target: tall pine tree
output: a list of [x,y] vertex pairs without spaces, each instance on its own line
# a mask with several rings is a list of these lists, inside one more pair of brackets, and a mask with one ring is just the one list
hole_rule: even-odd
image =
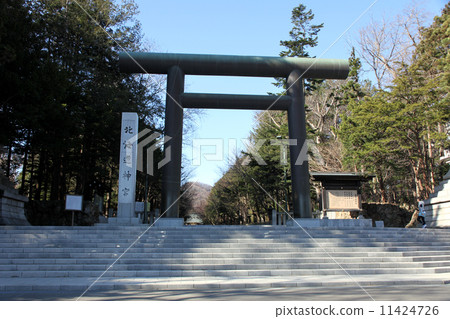
[[[290,40],[286,40],[280,41],[280,45],[287,48],[279,53],[281,57],[311,57],[308,51],[309,49],[317,46],[318,42],[318,34],[323,27],[324,23],[318,24],[314,24],[313,19],[314,19],[314,15],[311,10],[307,10],[306,5],[301,4],[292,10],[291,23],[294,25],[289,33]],[[282,87],[286,90],[286,79],[278,78],[276,83],[273,83],[278,87]],[[306,81],[305,86],[308,91],[312,90],[317,81]]]

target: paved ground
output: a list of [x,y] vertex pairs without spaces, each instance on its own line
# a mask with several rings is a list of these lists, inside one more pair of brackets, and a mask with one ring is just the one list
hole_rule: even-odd
[[325,281],[317,281],[317,276],[287,277],[253,277],[249,278],[231,277],[217,277],[201,278],[195,277],[175,278],[89,278],[2,278],[0,285],[0,300],[69,300],[83,296],[82,300],[240,300],[356,300],[367,301],[372,300],[370,296],[377,300],[450,300],[450,274],[422,274],[412,277],[406,274],[396,274],[394,278],[389,278],[384,275],[359,275],[349,276],[341,275],[327,276]]
[[294,287],[298,288],[360,286],[366,287],[377,286],[386,286],[407,285],[411,286],[430,285],[450,285],[450,275],[446,273],[439,274],[433,273],[413,275],[407,274],[397,274],[388,276],[384,274],[348,275],[329,275],[325,277],[309,276],[263,276],[241,277],[139,277],[135,278],[129,277],[100,277],[96,278],[74,277],[60,277],[28,278],[24,277],[8,278],[2,278],[0,282],[0,291],[43,291],[47,290],[58,291],[83,291],[88,288],[94,290],[120,290],[124,289],[145,290],[211,289],[236,289],[259,288],[277,288]]
[[[105,291],[90,291],[79,300],[86,301],[186,301],[300,301],[372,301],[371,297],[377,301],[413,301],[417,300],[432,301],[450,301],[450,285],[434,285],[430,286],[397,286],[369,287],[365,288],[368,294],[359,288],[350,287],[318,288],[264,288],[242,289],[223,289],[157,290],[153,291],[128,289]],[[9,292],[0,292],[0,300],[7,301],[23,301],[34,300],[59,301],[76,300],[81,293],[73,291],[17,292],[11,291]]]

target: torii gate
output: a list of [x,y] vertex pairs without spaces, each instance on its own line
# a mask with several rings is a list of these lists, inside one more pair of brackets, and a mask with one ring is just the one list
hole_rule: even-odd
[[[307,160],[295,164],[297,159],[306,140],[305,104],[303,78],[345,79],[349,71],[349,64],[347,60],[302,58],[216,55],[159,53],[119,53],[119,59],[120,71],[130,73],[167,74],[167,90],[165,120],[165,135],[172,138],[164,144],[165,150],[170,147],[171,151],[171,160],[163,167],[162,178],[162,201],[161,210],[167,218],[179,218],[179,208],[178,199],[180,194],[183,115],[183,108],[240,109],[265,110],[288,110],[288,119],[289,139],[297,141],[296,145],[290,145],[294,218],[311,218],[309,173]],[[184,82],[185,74],[192,75],[250,76],[255,77],[287,77],[288,95],[280,97],[276,96],[217,94],[184,93]]]

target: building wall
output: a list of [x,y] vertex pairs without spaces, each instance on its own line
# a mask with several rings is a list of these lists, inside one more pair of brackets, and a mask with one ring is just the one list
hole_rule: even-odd
[[425,210],[427,214],[426,219],[427,225],[430,227],[450,227],[450,170],[444,177],[444,179],[435,189],[434,193],[430,195],[429,199],[425,200]]

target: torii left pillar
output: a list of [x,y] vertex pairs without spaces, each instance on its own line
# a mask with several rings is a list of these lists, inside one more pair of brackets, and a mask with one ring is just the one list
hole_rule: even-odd
[[165,156],[171,159],[163,166],[162,177],[162,198],[161,213],[165,215],[164,218],[178,218],[178,211],[179,207],[178,203],[180,195],[181,173],[181,167],[182,155],[181,157],[183,126],[183,109],[181,105],[181,95],[184,90],[184,80],[185,76],[183,70],[177,66],[173,66],[168,70],[167,83],[165,127],[165,137],[169,137],[164,145]]

